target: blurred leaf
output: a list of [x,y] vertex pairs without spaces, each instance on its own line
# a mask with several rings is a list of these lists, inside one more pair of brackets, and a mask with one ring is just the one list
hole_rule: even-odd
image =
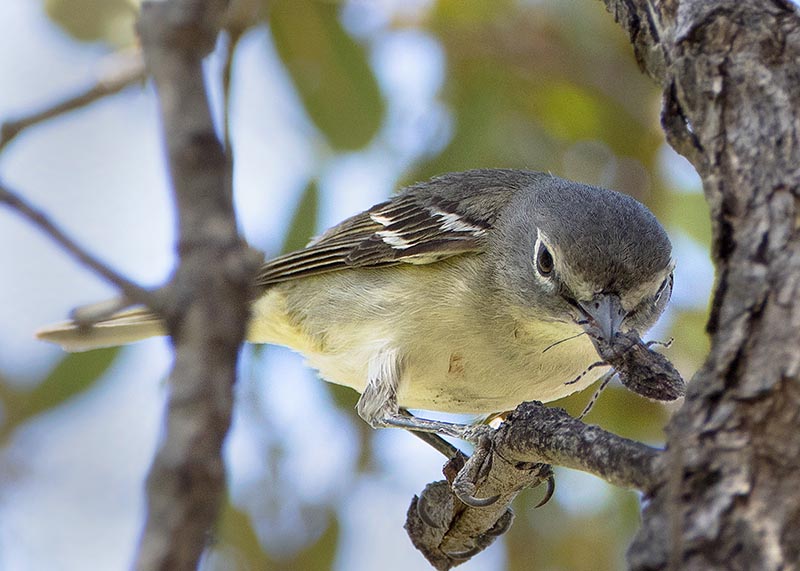
[[45,9],[49,17],[67,33],[75,39],[83,42],[102,41],[117,47],[125,47],[133,45],[136,40],[134,25],[137,17],[138,3],[132,0],[45,0]]
[[334,568],[334,563],[336,556],[340,533],[338,520],[334,517],[329,517],[327,526],[324,532],[316,541],[300,552],[293,559],[291,569],[301,569],[305,571],[326,571]]
[[668,203],[665,209],[666,217],[665,222],[669,225],[679,228],[706,248],[710,249],[711,239],[711,225],[709,208],[703,193],[671,192],[665,194],[664,200]]
[[[430,158],[406,179],[419,179],[443,172],[478,167],[502,167],[531,168],[568,176],[566,154],[577,142],[598,141],[615,153],[634,160],[645,167],[650,166],[663,140],[663,135],[647,109],[649,104],[658,100],[658,93],[633,66],[619,65],[630,58],[629,45],[603,11],[552,3],[533,3],[522,6],[518,3],[445,0],[438,2],[431,18],[431,26],[445,50],[448,67],[444,96],[454,115],[453,138],[440,156]],[[576,17],[580,18],[580,26],[591,34],[592,51],[581,51],[571,36]],[[621,40],[606,50],[594,50],[598,36],[611,31]]]
[[440,0],[435,3],[432,19],[446,21],[452,24],[467,27],[477,25],[496,15],[499,9],[507,9],[513,5],[509,0]]
[[239,509],[228,500],[223,507],[219,520],[218,531],[220,545],[214,548],[222,555],[221,563],[226,566],[215,566],[226,571],[233,570],[301,569],[305,571],[326,571],[333,568],[333,563],[336,557],[340,533],[338,521],[332,516],[328,518],[328,524],[322,534],[305,548],[290,556],[272,557],[263,548],[253,525],[251,517],[245,512]]
[[[603,391],[585,420],[591,424],[596,424],[606,430],[628,438],[653,442],[660,442],[664,440],[663,428],[668,418],[667,411],[664,405],[645,399],[619,385],[615,382]],[[583,391],[554,402],[553,406],[564,408],[574,416],[579,415],[591,398],[598,385],[595,383]]]
[[540,122],[548,132],[557,138],[569,140],[596,138],[600,136],[600,122],[603,108],[600,102],[586,90],[568,82],[560,81],[553,81],[540,87],[536,99],[530,102],[541,109],[536,113]]
[[531,86],[510,74],[507,67],[499,66],[497,61],[477,59],[459,61],[454,53],[453,69],[448,80],[447,98],[455,115],[454,131],[451,141],[440,155],[432,157],[418,167],[408,178],[408,182],[425,179],[443,172],[459,171],[477,167],[497,167],[530,168],[545,170],[554,163],[558,146],[536,121],[532,120],[529,110],[522,103],[530,97]]
[[319,207],[319,194],[317,182],[312,180],[306,187],[302,194],[295,210],[284,241],[282,252],[286,253],[303,248],[314,234],[317,226]]
[[368,62],[366,50],[345,31],[340,22],[336,3],[311,0],[267,0],[269,23],[277,50],[287,69],[310,117],[334,148],[347,150],[360,148],[367,144],[380,128],[385,106],[377,82]]
[[356,404],[359,397],[359,393],[351,388],[346,386],[332,383],[325,383],[325,386],[332,397],[334,404],[339,408],[351,412],[355,411]]
[[111,366],[119,353],[121,348],[116,347],[80,353],[69,354],[59,362],[41,383],[31,390],[22,390],[10,389],[6,384],[1,392],[5,409],[5,421],[2,427],[2,433],[6,434],[17,425],[38,414],[51,409],[84,392],[93,386]]
[[682,310],[677,312],[672,325],[670,333],[674,340],[669,352],[668,356],[674,363],[686,380],[697,371],[709,353],[710,347],[710,340],[705,330],[708,317],[708,310]]
[[556,485],[561,492],[542,508],[534,509],[535,503],[541,498],[538,494],[527,491],[521,494],[513,504],[517,515],[511,528],[505,536],[507,551],[507,563],[505,568],[509,571],[524,571],[544,569],[579,571],[613,571],[624,568],[624,554],[628,541],[637,527],[639,514],[637,495],[631,491],[618,489],[596,479],[596,492],[602,495],[597,496],[587,495],[587,490],[575,490],[576,495],[587,500],[588,505],[580,512],[576,500],[570,499],[568,504],[562,504],[558,498],[567,496],[570,492],[561,476],[568,469],[557,469],[556,474]]
[[35,389],[28,394],[26,400],[26,414],[31,416],[56,406],[85,391],[101,378],[113,363],[120,351],[119,346],[91,351],[69,354],[56,365],[43,382],[37,385]]
[[221,551],[231,553],[237,569],[267,570],[274,567],[273,562],[265,552],[253,528],[251,518],[244,512],[236,508],[228,498],[223,506],[219,519],[218,529],[219,539],[222,544]]

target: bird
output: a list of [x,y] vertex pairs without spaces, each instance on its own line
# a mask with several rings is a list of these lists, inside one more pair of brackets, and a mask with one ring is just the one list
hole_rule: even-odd
[[[307,246],[265,262],[257,276],[246,338],[249,342],[283,345],[301,354],[324,380],[349,387],[360,393],[356,410],[373,427],[400,427],[416,431],[469,438],[471,426],[408,415],[407,410],[435,411],[484,417],[511,410],[525,400],[552,401],[588,387],[603,374],[602,368],[582,374],[599,357],[587,330],[608,340],[622,332],[645,333],[662,314],[672,293],[674,263],[669,237],[654,215],[642,204],[626,194],[561,178],[548,173],[514,169],[478,169],[446,174],[406,187],[393,197],[339,223],[312,240]],[[36,335],[73,352],[118,345],[166,333],[159,317],[142,306],[118,312],[88,325],[70,321],[43,328]]]

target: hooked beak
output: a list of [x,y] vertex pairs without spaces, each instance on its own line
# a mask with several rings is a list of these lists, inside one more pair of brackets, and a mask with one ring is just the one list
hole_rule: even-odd
[[610,340],[614,338],[627,314],[621,303],[619,296],[612,294],[598,294],[594,299],[588,302],[579,302],[578,304],[589,320],[599,327],[605,339]]

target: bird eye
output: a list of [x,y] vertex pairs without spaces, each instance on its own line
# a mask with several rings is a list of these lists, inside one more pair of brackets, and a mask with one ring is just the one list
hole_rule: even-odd
[[547,276],[552,273],[554,266],[553,257],[547,248],[542,244],[539,248],[536,258],[536,264],[538,272],[543,276]]

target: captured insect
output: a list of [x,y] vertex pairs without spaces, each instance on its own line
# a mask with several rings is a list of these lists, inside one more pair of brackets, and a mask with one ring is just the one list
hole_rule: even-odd
[[610,339],[606,339],[599,330],[590,326],[587,332],[602,360],[591,365],[579,377],[568,383],[574,383],[591,370],[600,366],[609,366],[613,369],[601,378],[601,382],[597,390],[579,418],[583,418],[593,406],[599,395],[616,374],[624,386],[633,392],[651,400],[664,401],[673,401],[685,395],[686,385],[680,374],[665,356],[652,350],[651,346],[662,343],[653,341],[645,343],[640,338],[637,331],[618,332]]

